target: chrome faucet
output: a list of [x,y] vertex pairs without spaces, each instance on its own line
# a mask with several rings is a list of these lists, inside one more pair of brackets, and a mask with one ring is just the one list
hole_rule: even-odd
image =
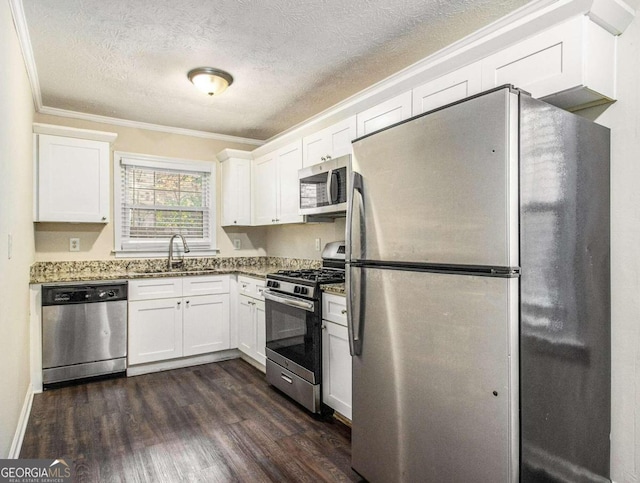
[[176,266],[182,267],[184,263],[184,258],[179,259],[175,260],[173,258],[173,243],[175,238],[177,237],[181,238],[183,245],[184,249],[184,253],[189,253],[190,251],[185,238],[182,234],[175,234],[171,236],[169,243],[168,262],[168,270],[172,270]]

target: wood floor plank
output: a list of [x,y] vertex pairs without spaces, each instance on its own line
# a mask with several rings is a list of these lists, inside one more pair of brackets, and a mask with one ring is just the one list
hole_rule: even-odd
[[316,417],[266,383],[264,374],[240,359],[133,377],[99,381],[47,391],[35,396],[21,452],[21,458],[64,458],[74,463],[78,482],[276,482],[361,481],[350,467],[350,428],[335,420],[325,420]]

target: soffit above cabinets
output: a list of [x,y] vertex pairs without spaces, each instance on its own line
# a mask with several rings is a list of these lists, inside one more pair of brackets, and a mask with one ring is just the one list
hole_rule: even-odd
[[[80,113],[260,140],[271,137],[529,3],[525,0],[404,0],[398,3],[387,0],[325,0],[321,2],[290,0],[251,1],[247,0],[184,0],[179,2],[164,0],[114,1],[88,0],[11,0],[14,15],[23,14],[32,52],[32,80],[39,92],[34,96],[40,112],[66,115]],[[198,66],[210,66],[226,70],[234,76],[234,84],[219,97],[202,95],[187,79],[187,71]]]

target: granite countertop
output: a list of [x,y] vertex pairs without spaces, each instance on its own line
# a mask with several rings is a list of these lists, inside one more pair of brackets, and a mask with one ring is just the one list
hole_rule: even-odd
[[321,264],[320,260],[300,259],[293,259],[274,257],[208,257],[206,258],[187,258],[182,269],[170,271],[166,271],[166,259],[126,259],[91,261],[63,262],[36,262],[31,266],[30,279],[30,284],[70,282],[83,281],[124,280],[150,278],[233,274],[237,274],[260,278],[264,278],[267,274],[283,269],[318,268]]
[[323,292],[328,293],[340,295],[346,295],[345,287],[345,283],[336,283],[334,284],[323,284],[321,287]]

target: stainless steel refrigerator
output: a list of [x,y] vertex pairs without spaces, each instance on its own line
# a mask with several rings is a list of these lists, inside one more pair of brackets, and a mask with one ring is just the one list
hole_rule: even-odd
[[609,129],[535,99],[511,86],[504,86],[416,117],[354,141],[347,223],[347,286],[349,331],[353,362],[352,467],[369,482],[609,481],[610,387],[609,142]]

